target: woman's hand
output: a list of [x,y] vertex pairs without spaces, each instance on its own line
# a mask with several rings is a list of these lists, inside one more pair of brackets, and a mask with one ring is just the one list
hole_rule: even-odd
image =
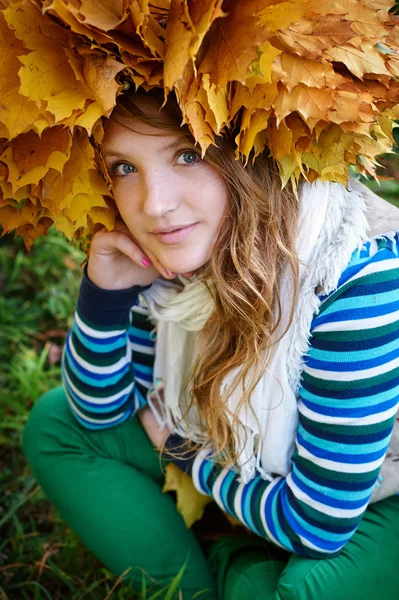
[[[136,285],[144,286],[149,285],[161,274],[168,279],[173,279],[177,275],[169,271],[153,256],[149,259],[140,247],[124,223],[119,220],[116,224],[114,230],[109,232],[105,229],[97,232],[93,238],[88,261],[88,277],[94,284],[103,289],[113,290],[126,289]],[[143,257],[153,263],[149,266],[145,266],[142,262]]]
[[[171,431],[165,424],[165,428],[161,430],[159,425],[149,405],[146,405],[136,413],[139,419],[148,436],[156,448],[160,448],[165,440],[169,437]],[[155,407],[158,413],[162,412],[160,408],[160,402],[164,402],[164,393],[163,386],[158,386],[158,398],[155,393],[151,393],[151,400]]]
[[171,430],[166,426],[161,430],[159,425],[155,418],[154,414],[148,405],[145,406],[137,412],[137,416],[139,419],[148,436],[156,448],[160,449],[164,441],[170,436]]

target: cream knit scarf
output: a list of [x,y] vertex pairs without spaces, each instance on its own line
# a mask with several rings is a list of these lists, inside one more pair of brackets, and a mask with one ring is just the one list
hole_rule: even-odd
[[[290,459],[294,451],[298,422],[297,398],[304,358],[308,349],[311,322],[321,303],[315,289],[321,285],[325,294],[336,289],[341,273],[347,265],[354,250],[360,247],[367,238],[367,226],[364,187],[354,179],[349,182],[349,192],[342,184],[327,182],[304,183],[299,189],[300,225],[296,248],[300,260],[299,291],[293,320],[287,332],[273,348],[269,355],[268,367],[251,396],[251,404],[260,424],[260,431],[250,409],[242,407],[238,414],[247,436],[235,431],[237,446],[241,451],[237,463],[240,470],[240,480],[244,483],[250,481],[258,471],[264,479],[272,480],[272,473],[284,476],[290,472]],[[179,399],[183,379],[190,373],[196,357],[198,333],[212,313],[213,301],[204,284],[197,279],[178,276],[173,282],[159,277],[151,287],[140,295],[141,304],[147,307],[156,332],[156,352],[154,368],[154,386],[149,389],[147,399],[161,427],[166,424],[174,432],[197,441],[202,439],[193,412],[177,428],[175,424],[188,404],[188,397]],[[280,285],[283,318],[277,333],[283,331],[288,319],[293,286],[292,277],[287,267],[281,278]],[[234,414],[242,393],[241,384],[227,400],[228,407]],[[235,369],[223,380],[222,391],[232,382],[239,369]],[[153,393],[159,398],[161,415],[152,401]],[[260,442],[256,456],[253,449],[257,435]],[[163,388],[163,402],[159,393]]]

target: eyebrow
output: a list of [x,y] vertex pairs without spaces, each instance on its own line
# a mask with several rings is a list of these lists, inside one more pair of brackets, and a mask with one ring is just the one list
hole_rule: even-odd
[[[178,147],[184,144],[184,143],[194,147],[194,145],[190,142],[184,138],[181,138],[163,147],[158,151],[161,153],[165,153]],[[120,151],[114,150],[112,148],[103,154],[103,158],[111,158],[109,157],[118,158],[126,158],[126,153],[121,153]]]

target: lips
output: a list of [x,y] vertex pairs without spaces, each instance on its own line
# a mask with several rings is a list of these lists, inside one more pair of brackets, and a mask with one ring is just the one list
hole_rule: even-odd
[[173,227],[169,227],[162,230],[161,229],[157,229],[152,232],[154,234],[158,234],[171,233],[178,230],[187,228],[195,224],[196,223],[193,224],[181,225]]
[[194,223],[194,224],[165,233],[160,233],[152,234],[160,241],[165,244],[177,244],[181,242],[187,238],[191,233],[200,223]]
[[157,233],[163,234],[168,233],[172,233],[176,231],[181,231],[179,230],[186,228],[184,227],[188,227],[190,226],[187,226],[183,227],[179,227],[171,230],[161,231]]

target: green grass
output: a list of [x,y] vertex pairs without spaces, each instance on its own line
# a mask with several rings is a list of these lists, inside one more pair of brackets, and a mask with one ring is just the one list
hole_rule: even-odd
[[[22,432],[32,405],[47,390],[60,384],[60,357],[66,334],[71,326],[81,278],[80,265],[85,257],[77,248],[72,246],[57,232],[50,228],[49,235],[36,241],[31,252],[26,253],[21,239],[8,235],[0,240],[0,409],[2,416],[0,423],[0,600],[115,600],[171,598],[177,597],[181,572],[177,574],[169,589],[161,590],[143,574],[138,583],[142,592],[136,593],[127,578],[128,573],[118,578],[104,567],[82,543],[59,516],[33,478],[21,449]],[[386,158],[384,175],[392,175],[396,180],[382,181],[380,186],[371,181],[367,183],[380,195],[399,207],[399,158],[392,156]]]

